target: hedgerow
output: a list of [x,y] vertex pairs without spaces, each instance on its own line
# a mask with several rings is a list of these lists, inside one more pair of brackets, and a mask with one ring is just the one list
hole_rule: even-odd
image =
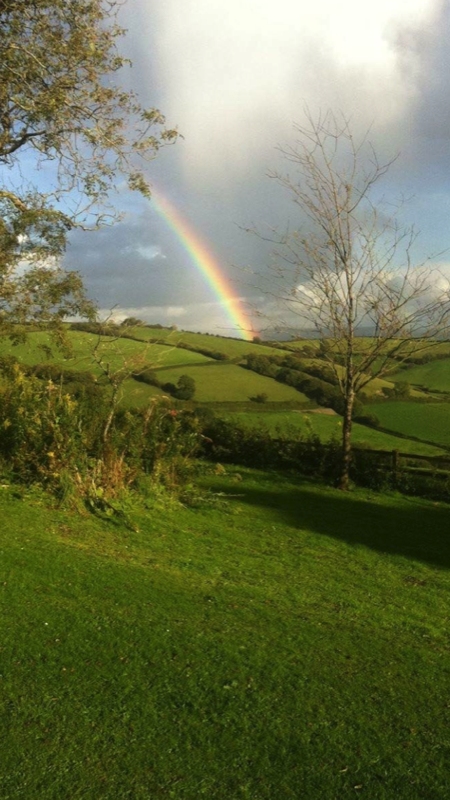
[[112,414],[107,390],[99,391],[94,402],[88,392],[71,393],[69,385],[26,373],[16,364],[11,364],[6,381],[0,392],[0,466],[3,474],[13,481],[28,485],[39,484],[60,499],[83,500],[89,507],[112,508],[128,489],[137,487],[141,478],[145,475],[175,494],[182,492],[192,464],[192,458],[200,443],[199,422],[191,413],[172,408],[169,397],[154,398],[144,410],[116,410],[105,438],[106,422]]

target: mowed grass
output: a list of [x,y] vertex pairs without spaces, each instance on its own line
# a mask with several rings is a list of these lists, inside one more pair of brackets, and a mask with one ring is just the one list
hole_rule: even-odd
[[[250,428],[267,429],[272,435],[298,433],[306,437],[311,432],[318,435],[322,441],[328,441],[334,437],[340,438],[342,434],[342,418],[338,416],[328,416],[323,414],[293,411],[274,411],[257,413],[251,412],[232,412],[222,415],[227,419],[231,420]],[[402,452],[434,456],[444,452],[437,447],[393,436],[354,422],[352,430],[352,441],[355,446],[366,446],[378,450],[392,450],[396,449]]]
[[450,403],[438,403],[422,404],[410,402],[386,402],[378,404],[369,404],[365,407],[377,415],[383,427],[399,432],[405,435],[411,435],[429,442],[434,442],[438,445],[450,446]]
[[143,339],[161,339],[174,344],[182,342],[189,344],[195,347],[205,348],[226,354],[231,358],[243,357],[247,354],[254,353],[261,355],[286,355],[285,351],[276,348],[268,345],[258,344],[244,340],[231,338],[231,339],[211,335],[192,332],[180,331],[172,331],[165,329],[155,329],[143,327],[137,327],[127,329],[134,335]]
[[162,383],[169,382],[176,384],[180,376],[184,374],[191,376],[195,380],[196,388],[194,399],[200,402],[230,402],[246,401],[252,396],[263,393],[267,394],[267,400],[273,402],[285,402],[310,403],[305,395],[291,387],[278,383],[274,379],[260,375],[233,364],[216,362],[211,365],[193,367],[164,369],[157,372],[158,378]]
[[241,469],[204,482],[229,500],[193,510],[178,508],[134,513],[140,532],[46,508],[1,490],[0,630],[2,742],[0,789],[1,800],[126,799],[174,798],[178,800],[287,800],[292,797],[319,800],[359,796],[377,800],[448,800],[449,724],[448,596],[450,589],[450,507],[359,491],[348,495],[278,476]]
[[[93,350],[100,341],[98,352],[104,361],[110,363],[113,369],[121,369],[127,364],[141,366],[157,367],[184,364],[208,363],[211,359],[197,353],[155,344],[147,344],[128,339],[117,339],[106,337],[99,337],[83,332],[69,331],[68,336],[72,349],[72,355],[68,358],[56,347],[49,334],[42,332],[31,333],[24,344],[14,345],[9,339],[0,337],[0,355],[11,355],[23,363],[30,365],[42,362],[56,363],[67,368],[90,371],[94,374],[100,374],[99,369],[93,358]],[[50,347],[52,352],[49,359],[43,347]]]
[[450,392],[450,358],[433,361],[427,364],[409,367],[390,376],[391,381],[404,381],[431,389],[446,392]]

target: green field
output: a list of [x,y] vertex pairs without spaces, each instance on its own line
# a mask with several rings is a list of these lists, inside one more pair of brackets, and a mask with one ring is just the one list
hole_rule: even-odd
[[387,402],[378,404],[368,404],[366,408],[377,415],[383,427],[410,436],[414,436],[420,439],[450,447],[450,403],[438,403],[422,404],[410,402]]
[[450,590],[449,507],[423,501],[354,492],[350,495],[276,475],[230,469],[228,475],[203,480],[215,491],[231,499],[193,509],[134,510],[139,532],[64,512],[48,510],[40,497],[22,499],[0,488],[1,529],[0,603],[2,754],[0,762],[1,800],[77,800],[149,800],[155,798],[226,800],[324,800],[358,796],[379,800],[448,800],[449,741],[448,595]]
[[256,353],[260,355],[286,355],[285,351],[267,345],[259,344],[238,339],[229,339],[211,335],[184,331],[172,331],[165,329],[157,329],[142,327],[126,329],[131,333],[139,338],[146,339],[162,339],[175,344],[179,342],[184,342],[194,347],[207,348],[214,351],[224,353],[232,359],[242,357],[250,353]]
[[[342,433],[342,418],[338,416],[331,416],[315,413],[293,411],[274,411],[257,413],[251,412],[235,412],[223,414],[224,417],[251,428],[265,428],[275,435],[279,433],[286,434],[293,432],[306,436],[311,432],[318,435],[322,441],[329,441],[333,436],[340,437]],[[416,453],[420,455],[438,455],[443,452],[439,448],[406,439],[396,437],[354,422],[352,430],[352,441],[355,446],[367,446],[377,450],[392,450],[396,449],[406,453]]]
[[182,374],[190,375],[196,382],[196,391],[194,399],[200,402],[214,402],[247,401],[249,397],[262,393],[266,393],[270,402],[293,402],[309,404],[309,401],[304,394],[291,387],[281,384],[270,378],[252,372],[236,365],[218,362],[211,365],[194,367],[166,369],[157,372],[160,381],[176,383]]
[[416,366],[412,366],[393,374],[389,376],[390,380],[395,381],[404,381],[430,389],[445,392],[450,392],[450,359],[434,360],[426,364]]
[[[55,346],[49,334],[41,332],[30,333],[27,343],[14,346],[8,338],[0,339],[0,355],[12,355],[24,364],[32,364],[48,361],[59,364],[67,368],[91,371],[94,375],[99,373],[99,368],[94,362],[92,353],[99,340],[97,336],[83,332],[69,331],[68,335],[72,349],[72,354],[70,358],[66,358]],[[116,340],[101,336],[98,351],[102,358],[110,363],[114,369],[121,369],[126,362],[136,362],[137,367],[147,364],[155,368],[166,366],[189,364],[207,363],[212,360],[198,353],[160,345],[143,343],[127,339]],[[43,347],[50,347],[53,355],[48,359]]]

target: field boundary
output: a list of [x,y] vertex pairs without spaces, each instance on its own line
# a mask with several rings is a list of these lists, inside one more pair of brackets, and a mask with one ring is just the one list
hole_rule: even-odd
[[[391,451],[387,450],[376,450],[368,449],[363,451],[370,457],[375,456],[375,460],[381,461],[386,460],[390,461],[390,468],[394,476],[398,475],[402,472],[410,472],[419,475],[432,475],[436,477],[448,478],[450,474],[450,452],[448,456],[429,456],[410,453],[404,453],[395,449]],[[401,461],[416,461],[425,462],[432,465],[432,469],[425,467],[409,465]],[[382,464],[377,467],[386,469],[386,464]]]

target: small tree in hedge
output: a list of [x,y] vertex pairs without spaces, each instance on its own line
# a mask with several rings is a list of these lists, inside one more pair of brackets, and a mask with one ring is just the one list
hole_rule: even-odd
[[189,400],[193,398],[196,389],[196,385],[194,379],[190,376],[186,375],[182,375],[179,379],[177,384],[177,388],[174,396],[178,399],[185,400]]

